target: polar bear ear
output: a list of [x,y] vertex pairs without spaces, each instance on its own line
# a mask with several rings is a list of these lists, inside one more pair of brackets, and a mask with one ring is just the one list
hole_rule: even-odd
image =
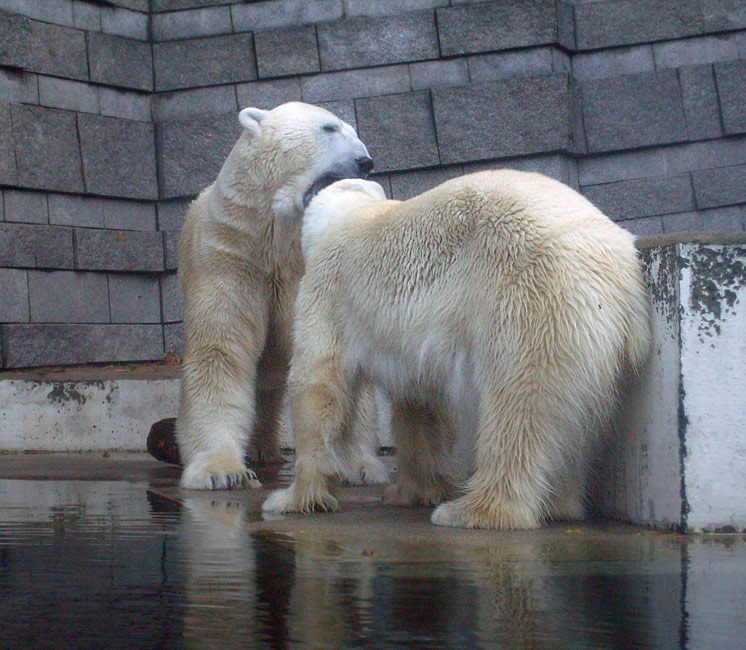
[[269,117],[269,111],[253,107],[249,107],[242,110],[239,114],[238,119],[243,128],[253,133],[257,133],[261,127],[261,123]]

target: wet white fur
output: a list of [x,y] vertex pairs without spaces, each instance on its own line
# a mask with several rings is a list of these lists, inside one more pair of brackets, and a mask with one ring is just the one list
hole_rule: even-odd
[[[179,245],[179,276],[184,301],[186,341],[177,429],[178,442],[184,467],[180,485],[189,488],[227,488],[238,485],[259,486],[254,473],[245,465],[244,456],[252,430],[257,456],[270,457],[277,453],[277,416],[285,383],[294,302],[304,266],[299,239],[304,195],[315,180],[327,173],[352,176],[357,171],[356,160],[369,154],[351,127],[326,110],[303,103],[288,103],[269,111],[246,107],[237,117],[244,130],[229,155],[215,182],[201,193],[188,210]],[[378,459],[368,456],[374,470],[380,465]]]
[[[337,507],[325,481],[332,465],[328,450],[340,434],[361,380],[381,385],[393,401],[393,427],[400,474],[385,496],[393,504],[440,504],[432,516],[433,524],[504,529],[537,527],[544,518],[583,518],[585,479],[595,436],[615,401],[619,377],[625,367],[639,368],[650,346],[649,301],[633,239],[571,188],[541,175],[507,170],[464,175],[405,202],[380,200],[380,190],[360,181],[341,181],[322,191],[306,210],[303,239],[310,252],[298,297],[295,340],[289,382],[291,412],[298,455],[294,484],[269,496],[263,509],[284,512]],[[465,484],[458,486],[443,465],[459,438],[473,439],[477,465]]]

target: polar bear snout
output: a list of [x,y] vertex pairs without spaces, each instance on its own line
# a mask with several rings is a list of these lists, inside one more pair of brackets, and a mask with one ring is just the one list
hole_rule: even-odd
[[361,157],[356,160],[356,164],[358,165],[359,174],[363,177],[365,177],[371,172],[374,167],[374,162],[371,157]]
[[364,148],[364,153],[356,152],[353,154],[347,154],[339,157],[325,168],[324,176],[333,177],[337,180],[351,178],[364,178],[374,169],[374,161]]

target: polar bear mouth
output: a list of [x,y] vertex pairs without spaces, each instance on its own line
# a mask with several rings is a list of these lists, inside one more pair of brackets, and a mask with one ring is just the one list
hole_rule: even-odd
[[304,208],[308,207],[311,201],[320,191],[337,181],[347,177],[342,175],[334,174],[325,174],[320,177],[308,188],[303,197],[303,202]]

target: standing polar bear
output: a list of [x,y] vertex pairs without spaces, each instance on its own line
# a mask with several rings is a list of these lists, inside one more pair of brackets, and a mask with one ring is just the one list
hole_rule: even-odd
[[[392,427],[399,463],[398,481],[387,489],[384,500],[399,505],[438,504],[431,522],[445,526],[514,529],[536,528],[543,518],[575,519],[584,517],[585,482],[593,431],[602,423],[612,407],[619,378],[625,366],[640,367],[650,346],[649,301],[632,235],[615,225],[582,196],[561,183],[537,174],[505,170],[479,173],[454,179],[408,201],[387,201],[379,185],[366,181],[339,181],[321,192],[306,210],[302,239],[308,266],[298,295],[294,349],[288,386],[297,453],[296,478],[290,487],[270,494],[263,507],[265,511],[286,512],[337,508],[325,479],[335,470],[328,450],[339,435],[359,384],[372,381],[387,392],[393,403]],[[471,435],[476,465],[457,499],[445,502],[458,490],[444,463],[458,438]]]
[[[259,486],[254,473],[245,465],[244,454],[253,428],[259,455],[272,456],[277,450],[277,422],[289,354],[293,307],[303,266],[300,242],[301,218],[306,205],[320,189],[337,179],[365,175],[374,167],[367,150],[350,126],[322,108],[296,102],[281,105],[270,111],[246,107],[237,118],[244,129],[213,184],[200,194],[188,211],[179,244],[179,274],[185,310],[186,351],[183,362],[180,403],[176,427],[180,455],[184,468],[180,484],[186,488],[228,489],[239,486]],[[384,466],[371,454],[354,459],[374,476]],[[374,408],[373,395],[367,394],[362,410]]]

